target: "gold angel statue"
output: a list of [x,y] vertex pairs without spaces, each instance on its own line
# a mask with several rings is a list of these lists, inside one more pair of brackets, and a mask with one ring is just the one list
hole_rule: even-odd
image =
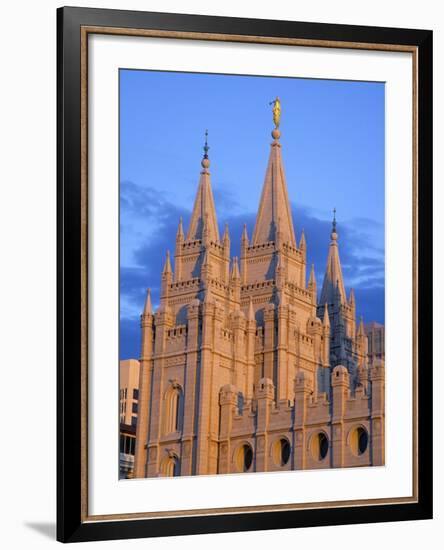
[[273,105],[272,111],[273,113],[273,121],[274,123],[276,128],[278,128],[280,123],[281,111],[281,103],[279,97],[276,97],[275,101],[270,102],[270,105]]

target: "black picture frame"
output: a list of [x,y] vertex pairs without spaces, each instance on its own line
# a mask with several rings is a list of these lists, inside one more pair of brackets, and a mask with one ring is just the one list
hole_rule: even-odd
[[[57,10],[57,181],[57,234],[58,271],[57,342],[58,347],[57,394],[58,411],[57,420],[57,540],[69,542],[287,528],[425,519],[432,518],[432,222],[432,31],[422,30],[236,18],[84,8],[66,7]],[[81,358],[85,343],[81,328],[82,289],[81,274],[81,154],[81,30],[83,26],[209,33],[392,45],[407,45],[417,48],[417,173],[418,187],[417,308],[418,360],[417,399],[418,414],[417,429],[418,490],[416,502],[408,503],[274,511],[243,514],[236,513],[169,518],[88,521],[82,513],[82,489],[86,483],[81,465],[82,413]]]

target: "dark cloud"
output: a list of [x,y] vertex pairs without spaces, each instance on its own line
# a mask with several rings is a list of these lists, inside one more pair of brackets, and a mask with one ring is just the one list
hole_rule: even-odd
[[[121,186],[121,220],[125,221],[136,215],[152,227],[148,235],[134,251],[134,259],[137,267],[121,266],[120,275],[121,304],[126,304],[125,311],[132,310],[132,314],[121,317],[120,346],[120,358],[138,357],[140,341],[138,316],[142,310],[147,286],[151,288],[154,305],[159,302],[160,278],[167,248],[174,256],[175,237],[179,218],[183,216],[185,231],[190,217],[190,210],[174,205],[156,190],[146,187],[142,188],[131,182],[123,182]],[[358,316],[362,314],[366,322],[373,320],[384,323],[384,251],[374,245],[371,235],[375,225],[371,220],[357,219],[347,224],[338,223],[340,253],[346,287],[348,291],[352,285],[355,289]],[[307,258],[308,268],[314,263],[319,291],[322,285],[330,240],[331,222],[319,219],[313,210],[299,206],[293,207],[294,222],[298,241],[304,228],[307,244]],[[218,211],[224,213],[219,218],[221,233],[225,222],[229,224],[232,255],[239,255],[241,233],[245,222],[251,239],[255,218],[255,211],[241,215],[228,213],[239,210],[233,198],[218,188],[215,201]]]

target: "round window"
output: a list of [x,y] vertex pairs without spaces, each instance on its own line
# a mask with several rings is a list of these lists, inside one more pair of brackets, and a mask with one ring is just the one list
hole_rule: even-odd
[[312,436],[311,443],[311,451],[312,455],[315,460],[320,461],[324,460],[327,455],[329,447],[329,442],[327,437],[324,432],[320,432]]
[[368,444],[368,433],[362,426],[355,428],[351,434],[350,443],[352,452],[357,456],[362,455],[367,450]]
[[285,466],[288,462],[290,458],[291,454],[291,447],[289,441],[285,438],[281,438],[274,442],[272,448],[272,454],[273,460],[276,466]]
[[253,459],[253,450],[249,444],[244,444],[237,450],[235,459],[237,470],[240,472],[245,472],[249,471],[252,465]]

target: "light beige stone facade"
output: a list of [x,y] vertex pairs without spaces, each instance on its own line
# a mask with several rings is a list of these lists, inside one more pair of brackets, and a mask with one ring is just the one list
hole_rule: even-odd
[[220,238],[211,186],[207,143],[191,220],[186,236],[180,220],[177,233],[174,260],[174,274],[168,252],[162,275],[160,306],[154,314],[149,290],[141,319],[142,343],[140,362],[139,410],[136,439],[135,477],[185,475],[378,465],[384,465],[384,363],[376,360],[369,369],[367,359],[367,340],[362,319],[356,327],[354,292],[346,296],[339,257],[338,235],[334,219],[325,277],[319,301],[313,267],[306,283],[306,240],[304,234],[296,241],[282,160],[279,130],[275,128],[256,223],[250,240],[245,226],[241,239],[241,258],[231,258],[229,229]]

